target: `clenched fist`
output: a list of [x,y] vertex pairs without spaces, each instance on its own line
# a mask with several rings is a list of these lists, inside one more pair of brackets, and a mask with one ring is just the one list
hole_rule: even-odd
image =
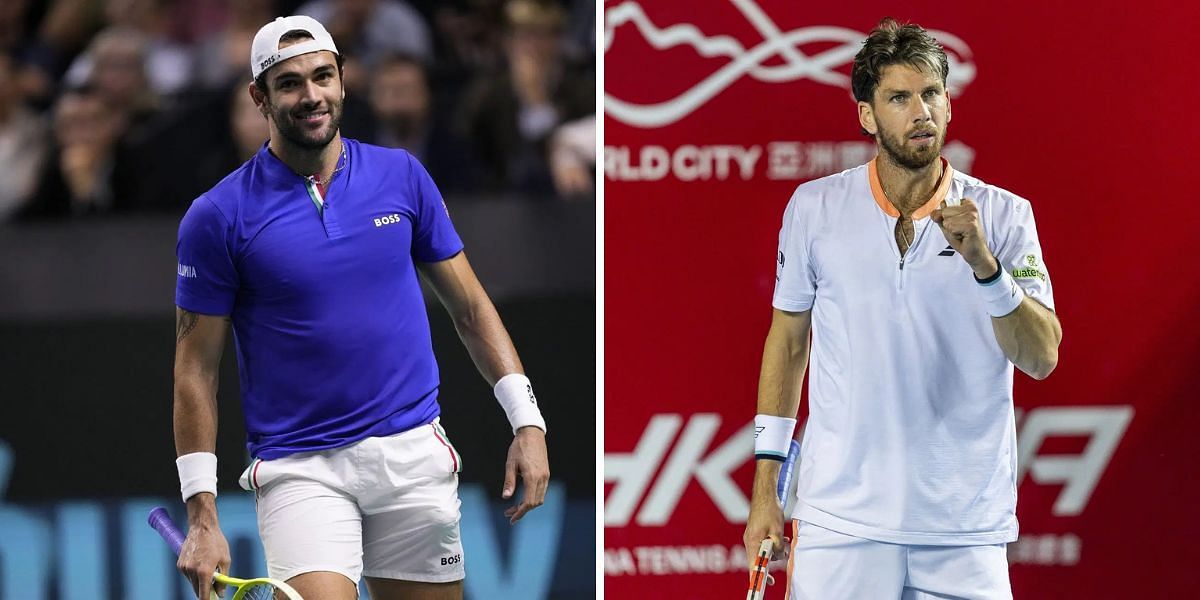
[[950,206],[944,200],[931,215],[933,221],[939,225],[944,236],[953,249],[959,253],[971,267],[979,279],[985,279],[995,274],[999,267],[987,245],[977,205],[970,198],[963,198],[960,205]]

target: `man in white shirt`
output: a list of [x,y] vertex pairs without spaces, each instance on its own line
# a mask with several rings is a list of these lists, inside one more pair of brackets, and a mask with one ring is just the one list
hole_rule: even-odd
[[1042,380],[1055,368],[1061,333],[1029,201],[954,170],[940,154],[952,112],[945,85],[949,67],[943,48],[922,28],[885,19],[870,35],[853,63],[852,82],[861,130],[877,141],[878,156],[866,165],[798,186],[786,210],[780,235],[773,320],[764,348],[758,399],[755,482],[744,541],[752,564],[761,541],[771,537],[783,551],[783,514],[774,494],[781,460],[792,435],[805,368],[810,362],[809,417],[796,470],[797,492],[787,597],[795,599],[922,598],[1011,598],[1004,545],[1017,538],[1015,430],[1012,397],[1013,367]]

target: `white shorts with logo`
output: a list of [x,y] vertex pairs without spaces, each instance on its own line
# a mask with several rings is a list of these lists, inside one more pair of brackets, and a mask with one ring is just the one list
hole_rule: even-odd
[[464,579],[465,573],[459,525],[461,504],[457,492],[461,459],[437,421],[388,437],[371,437],[341,448],[295,454],[277,460],[254,460],[241,476],[241,487],[255,492],[258,522],[270,577],[285,580],[307,572],[324,571],[338,572],[357,584],[361,576],[424,582],[449,582]]
[[1012,600],[1005,544],[960,546],[901,545],[874,541],[843,534],[802,521],[793,520],[793,536],[786,598],[790,600],[853,600],[864,599],[941,600]]

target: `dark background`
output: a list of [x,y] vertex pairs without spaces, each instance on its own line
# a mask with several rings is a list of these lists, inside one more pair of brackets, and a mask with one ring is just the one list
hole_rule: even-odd
[[[0,481],[0,514],[12,507],[62,528],[64,506],[81,502],[101,507],[109,541],[102,553],[115,569],[129,534],[116,534],[125,506],[145,498],[162,498],[181,518],[172,431],[173,294],[176,218],[152,217],[0,228],[0,322],[0,442],[11,450],[12,470],[7,482]],[[595,203],[541,204],[513,198],[461,198],[449,209],[477,272],[493,298],[535,386],[547,422],[552,478],[565,494],[558,540],[545,540],[556,559],[547,598],[587,598],[595,596]],[[439,302],[427,293],[429,318],[441,372],[443,423],[464,460],[463,486],[482,485],[493,522],[464,522],[464,528],[490,527],[499,544],[502,568],[513,568],[511,542],[518,534],[502,520],[501,484],[511,430],[487,383],[477,372]],[[219,479],[222,498],[246,494],[235,482],[247,462],[238,388],[236,357],[231,338],[223,360],[219,394]],[[3,584],[21,577],[19,556],[0,539],[0,598],[6,599]],[[51,591],[71,580],[65,572],[67,547],[60,543],[52,552]],[[117,578],[110,581],[114,598],[122,594]],[[47,598],[68,598],[67,594],[53,591]],[[0,538],[6,535],[4,520],[0,518]]]

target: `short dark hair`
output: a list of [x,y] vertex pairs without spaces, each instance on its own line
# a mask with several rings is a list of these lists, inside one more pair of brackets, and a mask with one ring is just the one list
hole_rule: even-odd
[[854,60],[851,77],[851,88],[856,101],[871,102],[885,67],[900,64],[908,65],[927,73],[939,76],[945,87],[949,70],[948,59],[943,47],[921,26],[910,23],[901,24],[891,17],[885,17],[870,33]]
[[[279,44],[286,42],[294,42],[300,40],[310,40],[314,39],[310,33],[304,30],[290,30],[282,35],[279,39]],[[270,67],[259,74],[254,83],[261,93],[269,98],[268,89],[266,82],[266,74],[270,71]],[[334,53],[339,75],[341,79],[344,59],[340,53]]]

